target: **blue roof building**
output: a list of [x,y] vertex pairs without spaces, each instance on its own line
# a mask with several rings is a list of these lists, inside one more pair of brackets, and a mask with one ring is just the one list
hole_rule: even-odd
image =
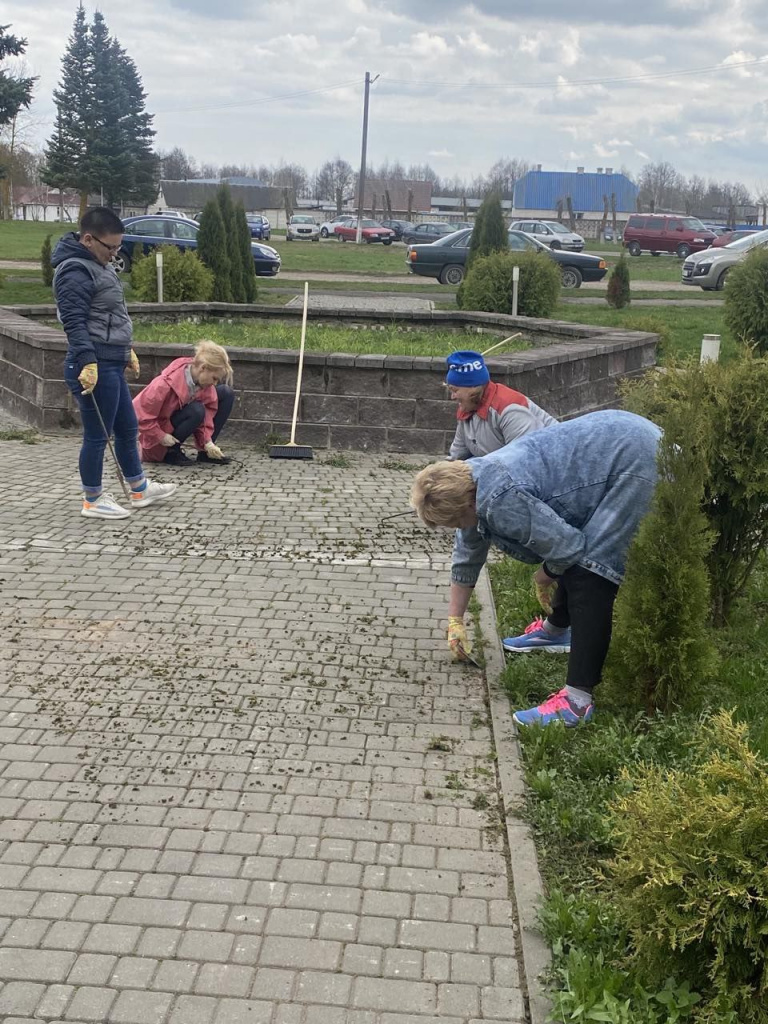
[[514,207],[516,214],[525,211],[541,216],[555,214],[560,200],[566,210],[566,198],[570,196],[574,213],[587,215],[596,214],[603,215],[605,195],[610,200],[613,193],[616,198],[616,209],[618,213],[632,213],[636,211],[638,188],[626,175],[609,170],[605,173],[530,171],[517,182],[514,189]]

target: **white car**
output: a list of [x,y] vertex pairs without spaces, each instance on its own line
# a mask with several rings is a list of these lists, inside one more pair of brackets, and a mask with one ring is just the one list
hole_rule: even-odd
[[509,230],[517,230],[525,232],[552,249],[559,249],[579,252],[583,250],[585,245],[584,238],[578,234],[570,231],[568,227],[557,221],[530,220],[516,220],[509,225]]
[[286,228],[286,241],[303,240],[319,241],[320,237],[320,228],[312,216],[308,215],[295,214],[290,219]]
[[320,234],[322,238],[326,238],[330,236],[334,236],[336,227],[350,223],[357,219],[352,215],[340,215],[332,220],[324,222],[320,227]]

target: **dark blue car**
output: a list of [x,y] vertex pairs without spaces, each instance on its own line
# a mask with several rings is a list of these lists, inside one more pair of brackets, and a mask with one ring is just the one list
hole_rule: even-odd
[[268,241],[271,236],[271,226],[267,217],[260,214],[248,214],[246,217],[252,238]]
[[[196,221],[187,218],[151,215],[124,218],[125,233],[122,246],[113,261],[118,272],[129,272],[137,246],[141,246],[145,254],[162,245],[174,245],[183,250],[197,250],[199,225]],[[260,276],[274,276],[280,271],[281,257],[274,248],[252,241],[251,246],[256,274]]]

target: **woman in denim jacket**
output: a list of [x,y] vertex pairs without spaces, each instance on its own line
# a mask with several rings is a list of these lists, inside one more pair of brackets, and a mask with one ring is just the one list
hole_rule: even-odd
[[518,725],[546,724],[559,719],[569,727],[592,718],[592,692],[599,681],[611,638],[613,602],[624,573],[627,550],[650,504],[656,480],[656,455],[661,432],[652,422],[631,413],[613,410],[593,413],[530,434],[482,458],[432,464],[416,476],[411,502],[426,526],[464,528],[454,549],[449,616],[463,616],[491,545],[521,561],[541,565],[534,576],[538,589],[556,595],[544,626],[555,638],[571,628],[571,646],[565,687],[538,707],[514,713]]

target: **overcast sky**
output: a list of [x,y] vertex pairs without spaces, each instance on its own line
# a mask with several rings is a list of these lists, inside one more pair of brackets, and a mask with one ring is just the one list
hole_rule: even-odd
[[[523,158],[553,171],[625,165],[636,172],[647,161],[668,160],[684,173],[768,184],[768,2],[755,0],[475,0],[271,0],[99,0],[109,28],[138,65],[155,119],[157,148],[181,147],[201,162],[259,164],[297,161],[311,170],[337,154],[359,165],[364,72],[381,75],[371,89],[369,162],[430,163],[441,176],[482,174],[500,156]],[[28,39],[27,64],[40,78],[32,114],[39,120],[35,142],[42,147],[55,114],[52,96],[77,5],[42,0],[0,1],[0,22]],[[725,63],[737,65],[726,71],[679,73]],[[89,21],[96,5],[85,0]],[[764,64],[738,67],[763,58]]]

